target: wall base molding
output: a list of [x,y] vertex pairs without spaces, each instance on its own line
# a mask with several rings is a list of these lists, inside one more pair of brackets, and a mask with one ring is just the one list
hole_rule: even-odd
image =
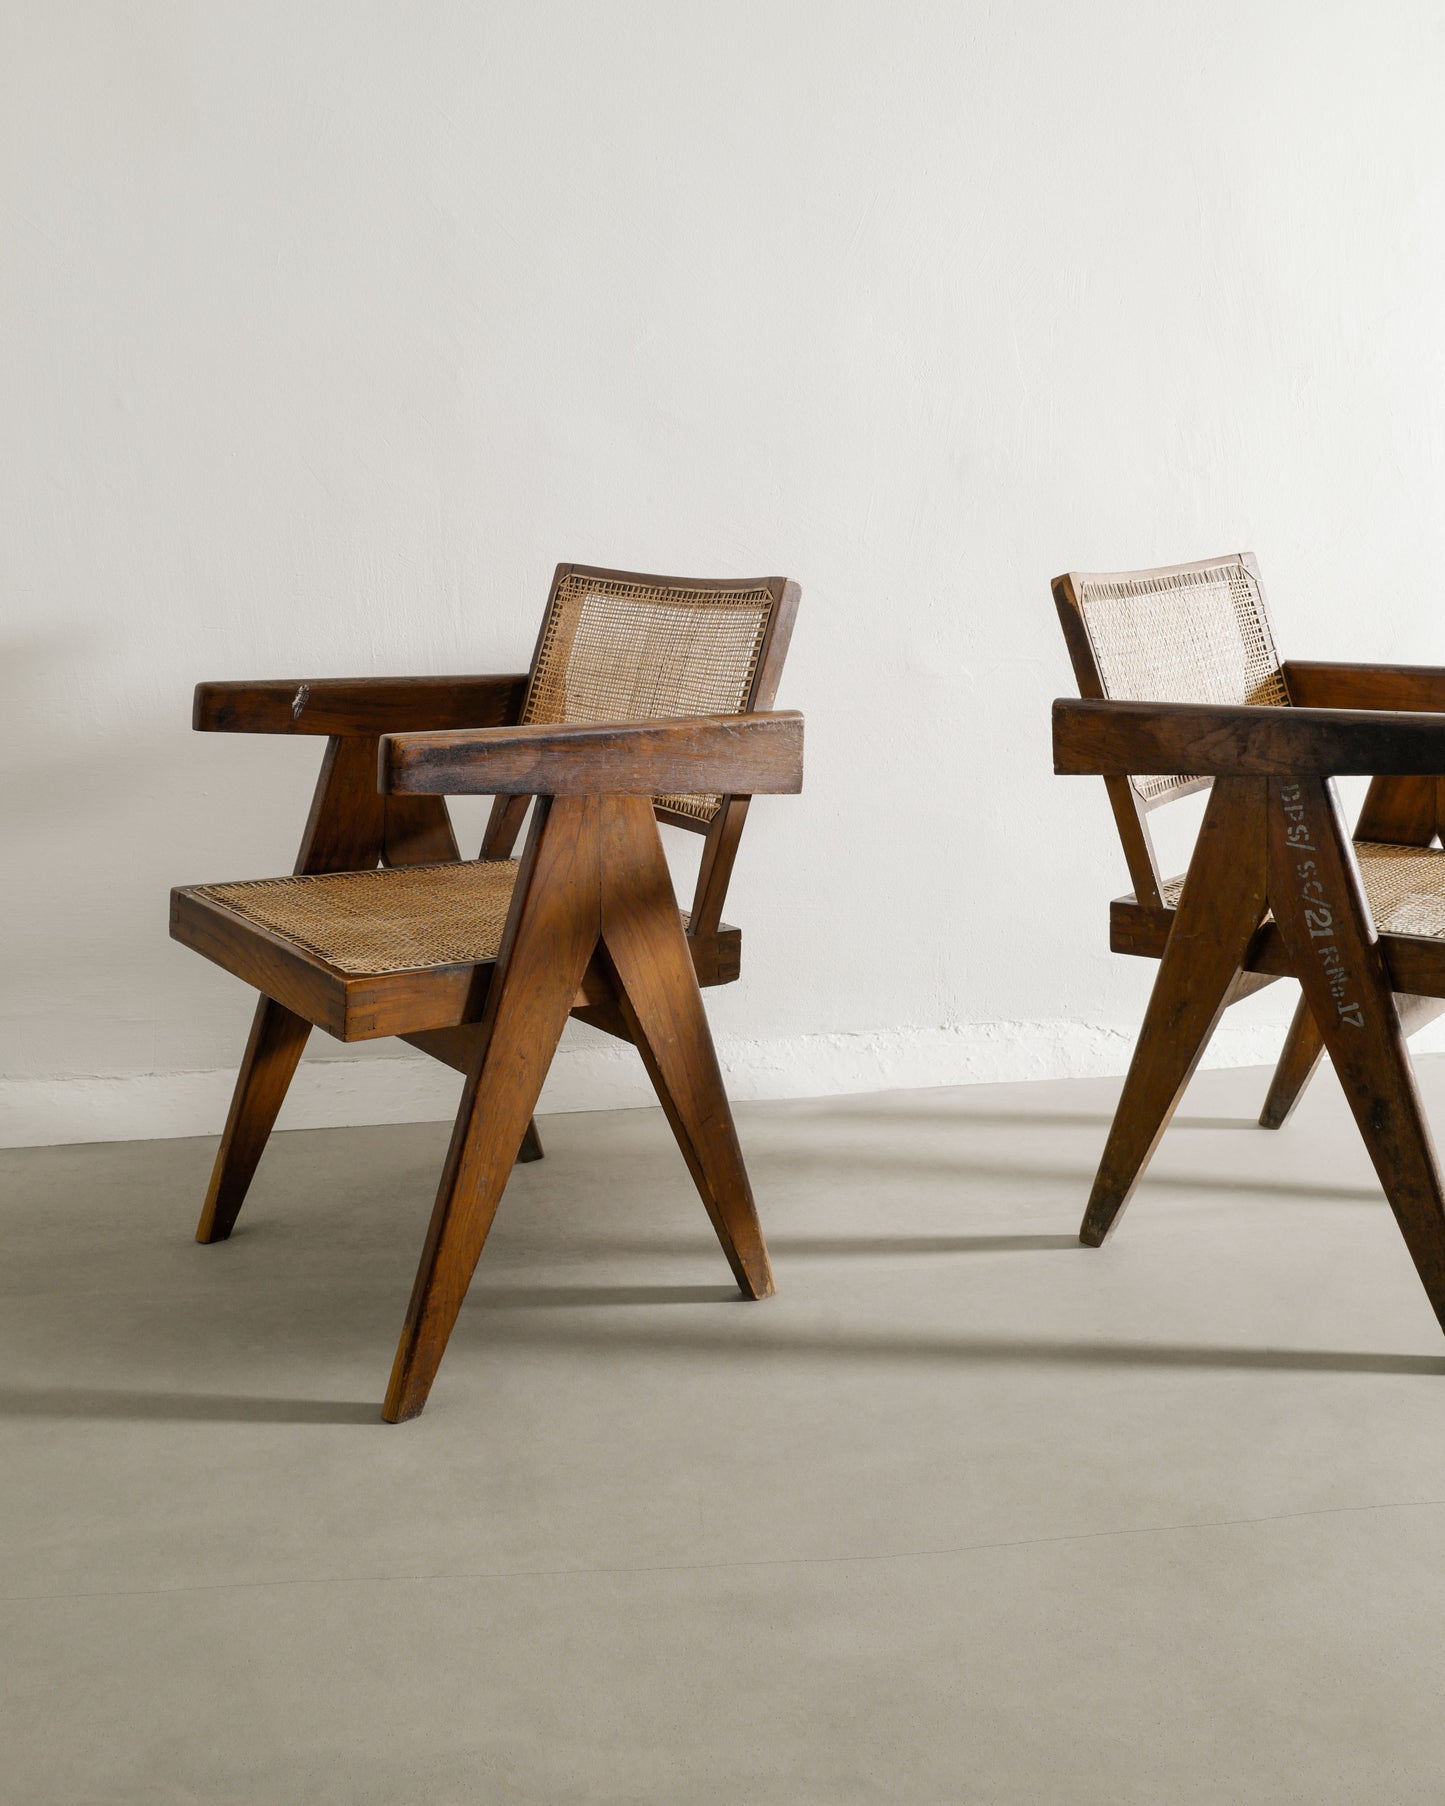
[[[973,1083],[1119,1075],[1126,1069],[1135,1031],[1061,1021],[804,1035],[766,1040],[720,1038],[719,1052],[734,1100],[807,1097]],[[235,1074],[230,1068],[176,1073],[0,1079],[0,1147],[219,1134]],[[282,1129],[447,1119],[454,1113],[462,1079],[420,1054],[305,1059],[279,1121]],[[591,1033],[561,1047],[544,1090],[539,1113],[635,1107],[656,1101],[633,1051]],[[1271,1065],[1282,1043],[1281,1025],[1265,1022],[1220,1026],[1205,1061],[1206,1066]],[[1415,1038],[1417,1054],[1445,1048],[1444,1019]]]

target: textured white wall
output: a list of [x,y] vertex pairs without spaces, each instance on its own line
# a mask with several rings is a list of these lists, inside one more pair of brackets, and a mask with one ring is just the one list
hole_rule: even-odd
[[[215,1129],[251,1008],[241,986],[166,940],[169,885],[289,870],[320,744],[190,735],[189,691],[196,678],[513,668],[525,659],[555,559],[704,574],[789,573],[805,592],[782,700],[809,713],[807,793],[756,806],[728,913],[746,930],[745,980],[710,1003],[739,1091],[780,1092],[1122,1066],[1151,969],[1107,954],[1105,901],[1125,885],[1101,786],[1049,775],[1048,700],[1070,684],[1046,584],[1057,569],[1150,565],[1251,545],[1261,556],[1283,647],[1298,654],[1444,659],[1445,403],[1445,11],[1428,3],[821,3],[164,4],[0,5],[0,568],[0,768],[4,801],[0,1099],[9,1141]],[[446,1110],[453,1081],[410,1060],[350,1057],[319,1035],[287,1121],[341,1121]],[[633,1068],[583,1031],[558,1063],[554,1108],[638,1095]],[[1272,1047],[1287,999],[1268,992],[1221,1047],[1226,1057]]]

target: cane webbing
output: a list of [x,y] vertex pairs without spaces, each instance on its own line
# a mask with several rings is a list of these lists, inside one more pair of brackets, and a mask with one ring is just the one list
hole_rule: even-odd
[[1445,937],[1445,850],[1357,841],[1355,850],[1372,914],[1379,932],[1435,938]]
[[[548,611],[521,720],[525,723],[619,722],[742,711],[747,705],[773,603],[772,592],[765,586],[732,590],[691,589],[585,576],[574,572],[564,577]],[[657,797],[658,804],[706,823],[716,814],[721,799],[715,795]]]
[[[1354,848],[1364,890],[1379,933],[1445,939],[1445,849],[1356,841]],[[1166,906],[1176,907],[1185,881],[1182,875],[1163,884],[1161,893]]]
[[[1079,607],[1106,697],[1119,700],[1287,706],[1289,700],[1258,582],[1246,565],[1236,558],[1178,571],[1081,579],[1078,589]],[[1130,780],[1139,798],[1152,803],[1169,799],[1198,782],[1190,777],[1136,775]]]
[[458,963],[480,963],[497,958],[516,879],[518,861],[445,862],[194,887],[193,893],[319,957],[335,969],[350,975],[372,975]]

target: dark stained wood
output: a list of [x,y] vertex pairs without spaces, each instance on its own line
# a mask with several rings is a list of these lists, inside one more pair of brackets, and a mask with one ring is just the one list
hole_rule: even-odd
[[1445,1012],[1445,999],[1404,993],[1396,993],[1395,1002],[1402,1032],[1408,1038]]
[[339,1039],[362,1038],[347,1034],[347,987],[345,978],[310,953],[225,910],[188,888],[178,888],[170,894],[170,936]]
[[1289,1119],[1323,1056],[1324,1043],[1306,998],[1301,995],[1259,1119],[1260,1127],[1275,1130],[1282,1128]]
[[1354,839],[1406,845],[1429,846],[1435,838],[1438,820],[1437,801],[1437,780],[1430,776],[1405,775],[1401,776],[1377,776],[1372,779],[1355,831]]
[[[186,887],[172,892],[170,936],[298,1013],[339,1040],[351,1042],[451,1028],[481,1020],[494,963],[460,964],[373,975],[344,974],[308,950],[275,935]],[[741,971],[741,932],[723,924],[714,936],[688,938],[698,983],[706,988],[736,981]]]
[[572,1013],[574,1017],[615,1038],[633,1045],[633,1035],[619,1006],[614,1000],[575,1007]]
[[[1445,939],[1376,933],[1328,775],[1362,773],[1372,780],[1354,839],[1415,848],[1433,845],[1445,821],[1445,668],[1291,662],[1281,668],[1291,706],[1279,708],[1106,701],[1077,599],[1081,580],[1070,576],[1053,586],[1083,700],[1055,704],[1055,769],[1106,777],[1137,894],[1110,905],[1111,944],[1116,950],[1162,960],[1153,999],[1084,1225],[1084,1240],[1101,1240],[1127,1199],[1219,1010],[1253,984],[1286,975],[1300,979],[1303,993],[1260,1120],[1278,1128],[1294,1108],[1325,1050],[1330,1054],[1437,1316],[1445,1327],[1445,1190],[1408,1064],[1404,1037],[1445,1010]],[[1215,856],[1213,920],[1198,916],[1199,846],[1178,912],[1165,907],[1141,805],[1128,782],[1129,774],[1156,772],[1217,779],[1205,829],[1214,823],[1222,789],[1265,797],[1241,812],[1229,835],[1239,870]],[[1255,904],[1262,858],[1268,916],[1260,922]],[[1153,579],[1200,567],[1113,575]],[[1232,958],[1239,967],[1221,991]]]
[[479,857],[490,860],[511,858],[512,854],[532,799],[525,795],[502,795],[494,798],[491,812],[484,834]]
[[397,796],[384,797],[385,834],[382,863],[392,867],[412,864],[458,860],[460,853],[445,802],[441,797]]
[[[1435,938],[1389,934],[1380,936],[1379,947],[1396,992],[1434,998],[1445,997],[1445,942]],[[1167,945],[1174,912],[1167,909],[1148,910],[1130,898],[1117,899],[1110,907],[1112,951],[1159,959]],[[1296,977],[1290,956],[1281,939],[1276,923],[1266,922],[1252,939],[1244,962],[1245,970],[1281,977]]]
[[223,1241],[230,1235],[309,1036],[312,1024],[267,996],[260,997],[196,1232],[196,1241],[205,1244]]
[[524,700],[528,676],[512,675],[207,682],[196,685],[192,726],[198,731],[375,736],[384,732],[495,726],[515,721]]
[[1404,711],[1445,710],[1445,668],[1404,665],[1310,661],[1287,661],[1282,668],[1293,700],[1300,705],[1310,707]]
[[1437,1318],[1445,1327],[1445,1193],[1433,1144],[1422,1110],[1392,994],[1391,978],[1369,926],[1369,914],[1343,826],[1330,793],[1317,777],[1274,780],[1269,785],[1269,895],[1271,908],[1358,1125]]
[[412,1031],[398,1037],[451,1069],[465,1074],[470,1071],[476,1057],[481,1028],[480,1022],[446,1028]]
[[1117,776],[1156,771],[1211,775],[1436,774],[1445,769],[1445,717],[1423,713],[1384,715],[1367,711],[1060,699],[1053,704],[1055,770],[1061,774]]
[[376,866],[381,856],[384,834],[384,801],[377,791],[375,780],[377,739],[337,737],[328,742],[294,870],[299,874],[359,870]]
[[519,726],[472,732],[386,736],[381,743],[380,785],[386,793],[567,795],[688,793],[730,791],[796,793],[802,786],[803,718],[793,710],[749,715],[708,715],[632,723]]
[[774,1281],[657,827],[646,798],[610,797],[603,802],[601,819],[602,945],[612,971],[619,1008],[646,1067],[739,1286],[750,1299],[771,1295]]
[[[1355,840],[1428,847],[1436,836],[1438,780],[1425,775],[1373,777],[1355,831]],[[1323,1057],[1324,1042],[1303,995],[1298,1005],[1259,1121],[1262,1127],[1278,1130],[1287,1122]],[[1314,673],[1356,672],[1359,667],[1299,667],[1293,687],[1301,701],[1317,701],[1323,706],[1334,706],[1344,696],[1359,699],[1347,686],[1315,682]],[[1403,1034],[1409,1035],[1435,1017],[1443,1006],[1434,999],[1403,997],[1396,1000]]]
[[1266,907],[1265,786],[1259,779],[1222,779],[1214,785],[1143,1025],[1081,1227],[1081,1241],[1100,1246],[1126,1206],[1225,1008],[1233,1001],[1244,955]]
[[[203,685],[196,691],[195,726],[220,731],[327,733],[329,743],[297,871],[347,871],[458,858],[443,795],[491,791],[495,799],[482,856],[508,858],[534,796],[537,806],[499,960],[391,974],[351,975],[184,887],[172,894],[172,934],[263,990],[202,1231],[217,1240],[231,1227],[311,1023],[347,1041],[394,1034],[466,1076],[464,1095],[383,1413],[396,1422],[421,1410],[513,1161],[543,1155],[531,1110],[568,1013],[638,1044],[722,1245],[747,1296],[765,1296],[773,1282],[698,990],[738,978],[742,937],[720,917],[751,793],[801,787],[802,717],[770,713],[798,602],[797,585],[765,579],[774,603],[748,696],[738,716],[516,730],[528,677]],[[657,836],[657,819],[707,836],[690,915],[679,912]],[[571,572],[664,587],[735,589],[737,579],[705,583],[562,564],[552,594]],[[662,794],[717,793],[722,805],[708,824],[657,803]]]
[[[400,1038],[444,1064],[464,1074],[468,1073],[475,1061],[481,1032],[481,1023],[475,1023],[447,1029],[424,1030],[404,1035]],[[536,1124],[533,1120],[528,1123],[517,1158],[519,1163],[528,1163],[544,1158],[544,1149]]]
[[383,1409],[386,1422],[402,1422],[421,1412],[537,1100],[549,1064],[600,931],[598,872],[600,801],[568,797],[540,802],[523,863],[474,1067],[467,1082]]
[[[196,1234],[201,1243],[221,1242],[230,1234],[309,1035],[320,990],[289,956],[290,950],[278,944],[262,952],[267,974],[286,975],[284,987],[261,983],[258,1004]],[[384,810],[374,787],[375,742],[331,738],[325,752],[295,868],[298,873],[353,869],[376,862],[381,850]],[[184,910],[184,892],[172,892],[172,935]],[[294,1010],[272,995],[275,988],[285,988],[302,1007]]]
[[744,795],[724,798],[709,827],[700,860],[687,927],[690,937],[713,936],[719,927],[721,912],[746,821],[750,798]]

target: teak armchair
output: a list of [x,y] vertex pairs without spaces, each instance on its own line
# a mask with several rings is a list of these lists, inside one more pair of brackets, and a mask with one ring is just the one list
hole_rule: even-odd
[[[1111,905],[1111,947],[1160,960],[1159,972],[1080,1231],[1085,1244],[1100,1245],[1127,1204],[1225,1007],[1281,975],[1299,979],[1303,993],[1260,1122],[1280,1127],[1327,1049],[1436,1315],[1445,1327],[1445,1188],[1406,1052],[1406,1035],[1445,1006],[1445,852],[1433,844],[1445,812],[1445,668],[1279,661],[1256,563],[1247,553],[1167,569],[1057,578],[1053,589],[1082,698],[1053,704],[1055,771],[1104,776],[1136,891]],[[1186,877],[1161,882],[1145,819],[1152,808],[1213,783]],[[1353,840],[1342,819],[1331,778],[1352,773],[1372,779]]]
[[[346,1042],[395,1034],[467,1077],[382,1414],[395,1423],[422,1411],[514,1160],[542,1155],[531,1114],[569,1014],[636,1044],[740,1288],[751,1299],[774,1290],[770,1265],[698,989],[739,976],[740,934],[720,917],[751,794],[801,790],[802,716],[771,709],[800,593],[786,580],[696,581],[559,565],[529,673],[511,676],[200,684],[193,720],[198,730],[326,735],[327,747],[293,876],[177,889],[171,899],[171,934],[262,992],[196,1235],[204,1243],[229,1236],[313,1024]],[[681,915],[658,832],[659,820],[705,836],[692,908]],[[479,860],[461,860],[443,797],[470,792],[495,798]],[[510,857],[530,804],[534,815],[520,862]]]

